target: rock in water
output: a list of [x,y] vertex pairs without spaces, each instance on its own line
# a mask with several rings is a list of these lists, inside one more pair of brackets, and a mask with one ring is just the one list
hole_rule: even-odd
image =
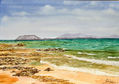
[[23,35],[19,36],[16,40],[40,40],[40,38],[38,36],[34,35]]

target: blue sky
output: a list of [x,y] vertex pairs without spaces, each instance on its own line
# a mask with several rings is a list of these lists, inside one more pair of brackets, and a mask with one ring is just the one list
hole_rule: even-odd
[[43,38],[52,37],[56,37],[66,33],[79,33],[91,35],[95,36],[102,37],[113,35],[119,35],[119,23],[118,25],[119,19],[119,1],[73,1],[53,0],[1,0],[0,5],[0,39],[15,39],[17,36],[27,34],[34,34],[39,36]]

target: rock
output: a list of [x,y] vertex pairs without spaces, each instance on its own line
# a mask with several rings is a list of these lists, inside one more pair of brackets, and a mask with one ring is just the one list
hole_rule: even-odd
[[12,70],[14,71],[11,71],[11,73],[15,73],[17,71]]
[[37,51],[41,51],[41,49],[37,49]]
[[62,52],[66,51],[62,48],[48,48],[46,49],[39,49],[36,51],[58,51]]
[[13,57],[1,57],[0,60],[0,65],[21,65],[26,64],[30,61],[27,59],[19,58]]
[[53,71],[51,68],[47,68],[43,71]]
[[25,45],[23,43],[19,43],[15,46],[22,47]]
[[32,67],[17,67],[16,69],[20,71],[20,72],[14,74],[13,76],[31,76],[39,72],[40,70],[37,69]]

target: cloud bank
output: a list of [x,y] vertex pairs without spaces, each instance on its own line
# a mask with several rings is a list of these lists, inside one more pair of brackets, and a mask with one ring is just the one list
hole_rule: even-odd
[[[63,1],[62,4],[55,6],[57,5],[47,4],[38,6],[35,10],[30,10],[24,11],[26,10],[15,11],[17,10],[11,12],[8,14],[6,14],[2,15],[1,19],[0,30],[0,39],[15,39],[17,36],[27,34],[34,34],[39,36],[43,38],[56,37],[61,35],[65,33],[80,33],[103,37],[113,35],[119,35],[119,23],[118,25],[119,19],[119,11],[117,10],[119,7],[115,3],[109,2],[108,3],[108,7],[106,6],[108,8],[105,8],[105,2],[78,2],[78,3],[71,1]],[[100,6],[103,7],[104,5],[104,9],[99,9],[99,7],[96,7],[101,3],[103,3],[104,4]],[[92,6],[88,9],[86,8],[85,4],[88,4],[88,6]],[[75,7],[70,7],[70,6],[74,6]],[[83,6],[78,6],[81,5]],[[35,6],[30,6],[33,7]],[[93,10],[92,8],[93,6]]]

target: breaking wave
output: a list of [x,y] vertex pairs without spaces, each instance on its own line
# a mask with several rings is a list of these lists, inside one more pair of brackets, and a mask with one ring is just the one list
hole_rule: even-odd
[[115,61],[102,60],[93,59],[83,58],[78,57],[70,55],[64,55],[64,56],[73,58],[74,59],[81,60],[82,61],[86,61],[94,63],[101,64],[110,65],[119,66],[119,62]]
[[104,72],[97,69],[85,68],[77,68],[71,67],[67,65],[59,66],[54,65],[56,64],[52,64],[49,62],[45,61],[41,61],[41,63],[47,64],[55,68],[60,69],[72,71],[75,71],[86,72],[98,75],[102,75],[111,76],[119,76],[119,75],[116,75]]

